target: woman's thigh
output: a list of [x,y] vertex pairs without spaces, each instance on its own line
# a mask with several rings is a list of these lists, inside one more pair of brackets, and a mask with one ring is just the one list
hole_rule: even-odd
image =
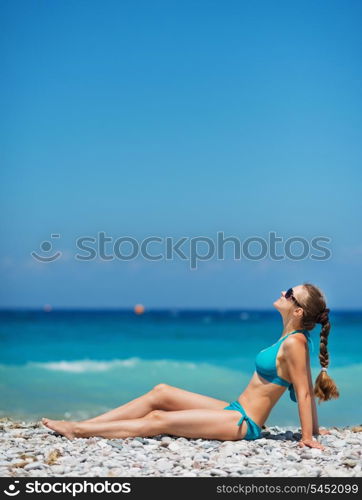
[[159,384],[154,388],[155,408],[170,411],[175,411],[197,409],[221,410],[226,406],[230,404],[229,402],[204,395],[192,392],[173,386],[166,384]]
[[244,421],[241,426],[237,425],[241,415],[238,411],[227,410],[191,409],[192,410],[169,411],[156,410],[152,412],[146,418],[152,419],[156,430],[159,434],[168,434],[182,437],[198,439],[199,438],[205,439],[228,440],[239,440],[244,438],[247,432],[247,423]]

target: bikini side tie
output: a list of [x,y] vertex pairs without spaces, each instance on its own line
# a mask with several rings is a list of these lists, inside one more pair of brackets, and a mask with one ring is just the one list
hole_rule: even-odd
[[250,425],[252,425],[254,422],[244,413],[240,411],[240,407],[234,402],[233,402],[229,405],[232,407],[236,410],[242,413],[242,417],[240,419],[238,423],[238,425],[240,425],[242,424],[244,420]]

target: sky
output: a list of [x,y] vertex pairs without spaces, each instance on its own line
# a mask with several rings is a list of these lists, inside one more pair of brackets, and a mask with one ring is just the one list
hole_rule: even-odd
[[[0,4],[0,38],[2,69],[0,84],[1,239],[0,256],[0,308],[42,308],[46,303],[55,308],[122,308],[142,304],[147,308],[270,308],[283,289],[308,281],[323,289],[330,309],[362,309],[362,168],[361,33],[362,4],[359,0],[283,1],[190,1],[6,0]],[[231,246],[223,259],[200,260],[193,269],[189,259],[165,259],[165,243],[152,243],[148,252],[163,255],[161,260],[117,258],[114,242],[119,238],[128,237],[139,245],[147,238],[207,238],[215,242],[219,232],[244,242],[250,238],[263,238],[269,250],[270,232],[281,238],[278,261],[267,255],[261,259],[234,258]],[[100,233],[109,239],[106,253],[114,259],[102,258],[98,251],[92,260],[77,259],[79,238],[94,238],[92,247],[99,249]],[[308,243],[307,257],[299,259],[285,257],[285,242],[294,236]],[[311,259],[311,239],[320,237],[328,239],[329,258],[322,260]],[[32,256],[51,257],[59,251],[60,257],[45,263]],[[209,244],[199,242],[199,254],[207,255]],[[122,243],[122,256],[131,253],[132,244]],[[295,243],[293,256],[302,252]]]

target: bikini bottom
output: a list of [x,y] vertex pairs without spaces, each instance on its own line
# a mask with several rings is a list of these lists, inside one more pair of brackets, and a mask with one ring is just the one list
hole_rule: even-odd
[[247,422],[247,432],[244,438],[246,440],[253,440],[258,439],[262,437],[261,433],[262,431],[260,427],[249,417],[247,415],[244,409],[236,399],[235,401],[231,402],[229,406],[224,407],[224,409],[229,410],[235,410],[239,411],[242,415],[237,425],[241,425],[244,420]]

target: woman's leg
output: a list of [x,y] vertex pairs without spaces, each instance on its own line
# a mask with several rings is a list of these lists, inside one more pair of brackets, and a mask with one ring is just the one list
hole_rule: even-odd
[[236,425],[240,418],[240,412],[231,410],[227,411],[217,410],[195,409],[191,410],[171,411],[155,410],[142,418],[104,422],[70,422],[49,420],[48,427],[70,439],[97,436],[110,439],[115,438],[124,438],[137,436],[150,437],[162,434],[167,434],[197,439],[238,440],[243,438],[247,431],[247,424],[244,420],[241,426]]
[[164,383],[160,383],[147,393],[127,403],[93,418],[84,420],[81,422],[103,422],[128,419],[141,418],[145,416],[153,410],[157,409],[171,411],[193,409],[222,409],[229,404],[227,401],[221,400],[175,387]]
[[157,397],[155,387],[152,390],[120,406],[105,413],[89,419],[84,420],[81,422],[104,422],[109,421],[142,418],[152,411],[155,407]]
[[[199,409],[212,410],[221,410],[230,403],[215,398],[181,389],[164,383],[160,383],[147,393],[117,408],[96,417],[78,422],[83,423],[94,424],[121,421],[146,417],[155,410],[163,410],[167,412],[173,412],[183,410]],[[48,427],[55,429],[55,423],[60,422],[64,429],[64,424],[71,424],[72,422],[61,420],[59,421],[43,418],[42,423]]]
[[[158,386],[157,386],[147,393],[103,414],[90,419],[86,419],[81,422],[86,423],[94,423],[130,419],[141,418],[147,415],[155,408],[156,400],[157,400]],[[49,428],[50,424],[54,426],[54,422],[67,422],[63,420],[53,420],[44,417],[40,421]]]

